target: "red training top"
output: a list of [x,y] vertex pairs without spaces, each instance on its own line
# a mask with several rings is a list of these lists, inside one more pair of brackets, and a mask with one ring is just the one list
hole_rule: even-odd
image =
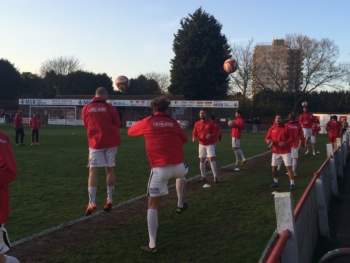
[[22,122],[23,118],[22,115],[16,114],[14,118],[14,128],[23,128],[23,120]]
[[222,132],[220,127],[219,124],[218,125],[215,121],[214,123],[214,127],[215,139],[215,144],[218,140],[220,142],[222,138]]
[[41,125],[41,121],[39,117],[37,115],[36,117],[32,117],[30,120],[30,126],[32,130],[39,130],[39,129]]
[[[209,119],[204,119],[206,120],[200,120],[195,123],[192,133],[192,140],[193,140],[198,137],[199,143],[199,144],[204,145],[210,145],[215,144],[217,139],[216,138],[217,135],[214,121]],[[209,139],[205,137],[209,134],[211,135]]]
[[231,137],[235,138],[240,139],[241,135],[241,131],[244,127],[245,123],[243,118],[240,116],[238,117],[234,120],[234,124],[235,123],[231,130]]
[[284,125],[284,126],[288,131],[289,134],[291,138],[291,141],[290,146],[293,148],[298,148],[299,146],[300,140],[301,142],[301,146],[304,147],[305,147],[305,138],[302,129],[300,125],[297,121],[289,121],[289,122]]
[[4,133],[0,131],[0,224],[5,224],[8,217],[10,204],[9,203],[9,184],[16,179],[17,173],[17,168],[14,155],[8,137]]
[[318,122],[313,120],[312,123],[312,136],[316,136],[316,134],[318,134],[320,130],[321,130],[320,125]]
[[[290,136],[289,135],[288,130],[283,127],[279,126],[272,126],[268,131],[268,132],[265,138],[265,142],[269,144],[269,139],[271,139],[273,144],[272,143],[273,147],[272,149],[273,153],[282,154],[289,153],[291,152],[291,148],[290,144],[292,140]],[[280,146],[279,143],[281,142],[285,142],[285,146]]]
[[303,129],[304,128],[312,128],[312,125],[313,117],[312,113],[308,112],[305,112],[301,114],[299,118],[299,122]]
[[121,125],[121,121],[118,113],[115,107],[101,98],[95,96],[90,104],[85,105],[82,111],[82,117],[85,128],[86,126],[89,148],[97,149],[101,149],[114,147],[120,145],[121,141],[119,131]]
[[183,144],[188,142],[187,134],[183,131],[178,122],[173,119],[169,116],[162,112],[157,112],[152,116],[146,117],[128,129],[128,135],[134,137],[143,135],[145,139],[147,155],[151,168],[179,164],[184,162]]
[[328,132],[329,139],[330,138],[339,138],[342,133],[342,123],[339,121],[335,120],[331,120],[326,123],[326,129]]

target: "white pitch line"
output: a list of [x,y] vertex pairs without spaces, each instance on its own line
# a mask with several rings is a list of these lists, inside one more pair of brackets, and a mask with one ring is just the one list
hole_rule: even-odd
[[[44,230],[40,232],[13,242],[12,241],[11,246],[14,246],[22,244],[34,239],[41,237],[56,231],[75,224],[89,219],[96,216],[100,215],[105,212],[102,210],[95,212],[89,216],[84,216],[67,222],[48,229]],[[139,196],[120,203],[112,207],[112,209],[115,209],[122,206],[133,202],[137,200],[148,196],[145,194]],[[264,155],[270,152],[270,151],[263,153],[252,157],[247,159],[247,160],[251,160]],[[196,179],[201,175],[197,175],[186,180],[187,181],[191,181]],[[231,164],[218,168],[218,170],[224,169],[233,165],[234,164]],[[168,187],[171,188],[175,186],[175,184],[172,185]],[[213,172],[208,172],[205,174],[209,174]]]

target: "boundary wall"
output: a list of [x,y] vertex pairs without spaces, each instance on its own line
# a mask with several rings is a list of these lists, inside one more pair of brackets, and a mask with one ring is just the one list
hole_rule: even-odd
[[330,237],[330,232],[328,218],[329,203],[332,196],[338,196],[338,186],[337,177],[344,177],[344,169],[346,165],[349,143],[349,133],[345,133],[342,138],[337,138],[337,149],[333,149],[333,144],[327,144],[327,158],[320,167],[313,175],[313,177],[294,209],[292,196],[290,192],[276,193],[274,195],[277,228],[270,239],[258,263],[275,263],[279,262],[286,263],[308,263],[312,261],[313,253],[319,236]]

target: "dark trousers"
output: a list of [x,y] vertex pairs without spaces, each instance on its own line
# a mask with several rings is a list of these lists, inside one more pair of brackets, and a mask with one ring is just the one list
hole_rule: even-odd
[[17,145],[19,142],[19,137],[20,139],[20,143],[23,144],[24,136],[25,136],[24,131],[24,129],[22,128],[15,128],[16,133],[15,136],[15,140]]
[[34,143],[34,142],[38,143],[39,137],[39,130],[32,130],[32,136],[31,134],[32,137],[31,142]]

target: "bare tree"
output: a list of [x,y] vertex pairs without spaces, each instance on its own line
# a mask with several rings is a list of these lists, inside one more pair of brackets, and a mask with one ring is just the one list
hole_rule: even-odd
[[331,88],[339,90],[344,88],[344,85],[349,74],[349,63],[337,63],[339,52],[338,46],[332,41],[326,38],[320,40],[312,39],[303,35],[291,34],[286,36],[286,43],[290,48],[299,49],[301,50],[302,64],[301,84],[299,88],[300,96],[296,99],[295,103],[299,103],[304,97],[306,95],[317,89],[322,89]]
[[163,94],[167,94],[168,92],[168,88],[170,84],[170,75],[166,73],[150,72],[143,75],[148,79],[151,79],[155,80],[158,84]]
[[253,74],[253,44],[254,40],[250,39],[247,44],[235,44],[231,45],[231,53],[233,57],[237,60],[239,66],[236,72],[230,75],[230,92],[235,94],[242,93],[244,99],[252,93],[251,87]]
[[67,75],[70,73],[72,73],[82,69],[82,66],[79,60],[79,59],[76,58],[72,56],[70,57],[66,57],[63,56],[48,60],[41,64],[40,73],[43,77],[44,76],[49,72],[53,71],[58,75]]

